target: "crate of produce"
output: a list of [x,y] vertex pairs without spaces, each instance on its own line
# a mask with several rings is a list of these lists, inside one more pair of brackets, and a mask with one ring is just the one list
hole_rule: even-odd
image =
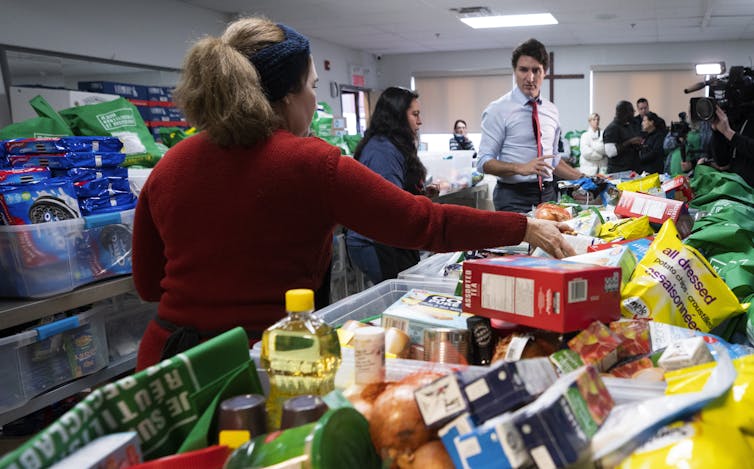
[[0,226],[0,297],[40,298],[70,291],[79,286],[103,279],[131,272],[131,237],[134,213],[133,209],[125,211],[100,214],[80,218],[37,224]]
[[107,306],[106,319],[106,332],[110,363],[115,363],[135,357],[136,353],[149,321],[155,317],[157,312],[157,303],[143,302],[135,293],[126,293],[104,301],[104,305]]
[[106,367],[109,363],[103,308],[93,308],[88,311],[69,317],[62,318],[0,339],[0,378],[3,388],[0,394],[0,413],[19,407],[34,397],[68,381],[96,372]]

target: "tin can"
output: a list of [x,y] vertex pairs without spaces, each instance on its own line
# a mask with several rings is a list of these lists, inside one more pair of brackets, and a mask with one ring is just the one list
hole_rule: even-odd
[[468,364],[468,331],[461,329],[439,328],[432,328],[424,330],[424,360],[434,362],[464,364]]
[[227,430],[248,430],[252,437],[267,433],[266,426],[266,421],[265,400],[264,396],[257,394],[244,394],[227,399],[221,402],[218,417],[218,431]]

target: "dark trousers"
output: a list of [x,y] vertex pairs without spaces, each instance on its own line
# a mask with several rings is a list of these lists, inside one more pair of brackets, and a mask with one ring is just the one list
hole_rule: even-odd
[[521,213],[528,213],[539,204],[543,202],[557,201],[557,196],[554,183],[550,181],[543,182],[543,189],[540,191],[538,182],[511,184],[498,182],[494,191],[493,200],[495,207],[497,211],[507,211]]

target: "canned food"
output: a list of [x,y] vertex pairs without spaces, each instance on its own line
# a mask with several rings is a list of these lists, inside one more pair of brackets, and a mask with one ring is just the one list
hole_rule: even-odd
[[424,330],[424,360],[434,362],[464,364],[468,364],[468,331],[460,329],[440,328],[432,328]]

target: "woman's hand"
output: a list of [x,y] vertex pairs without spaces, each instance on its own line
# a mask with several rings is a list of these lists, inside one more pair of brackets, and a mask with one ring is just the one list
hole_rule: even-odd
[[553,221],[528,218],[524,241],[535,247],[539,247],[552,256],[559,259],[576,255],[574,248],[566,242],[561,233],[566,232],[571,230],[570,226],[564,223],[554,222]]

